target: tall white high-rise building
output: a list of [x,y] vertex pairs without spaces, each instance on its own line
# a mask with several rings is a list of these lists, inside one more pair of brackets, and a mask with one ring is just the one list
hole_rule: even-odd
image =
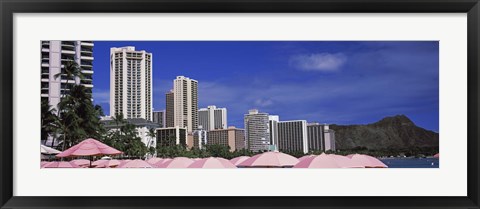
[[190,133],[198,129],[198,81],[182,76],[177,76],[174,82],[174,86],[173,90],[174,94],[174,126],[178,126],[183,128],[187,128],[187,131]]
[[[60,101],[62,94],[68,90],[69,86],[67,83],[81,85],[87,88],[88,93],[92,93],[93,84],[92,80],[93,72],[93,51],[94,43],[91,41],[41,41],[41,96],[42,100],[47,100],[52,107],[58,109],[57,105]],[[68,80],[65,75],[55,78],[56,74],[63,72],[64,64],[69,61],[73,61],[77,63],[84,77],[82,80],[78,77]]]
[[227,109],[225,108],[218,108],[215,106],[211,105],[206,108],[202,108],[198,110],[199,126],[200,129],[209,131],[211,130],[222,129],[226,129],[227,127]]
[[245,132],[246,148],[254,152],[257,152],[261,150],[267,150],[270,143],[269,124],[269,117],[268,113],[259,113],[257,109],[253,109],[248,111],[250,112],[244,116]]
[[110,50],[110,115],[113,116],[122,112],[125,118],[143,118],[152,122],[152,107],[152,54],[143,50],[139,51],[135,51],[135,47],[127,46],[128,47],[112,48]]

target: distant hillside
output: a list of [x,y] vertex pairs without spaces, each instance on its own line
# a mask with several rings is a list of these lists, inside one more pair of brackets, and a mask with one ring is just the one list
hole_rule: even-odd
[[400,149],[412,147],[438,147],[439,143],[439,134],[422,128],[415,125],[409,118],[404,115],[399,115],[391,117],[387,117],[375,123],[364,125],[330,125],[330,128],[335,131],[336,145],[337,149],[343,150],[361,147],[365,147],[371,150],[378,149],[385,149],[389,148],[394,149]]

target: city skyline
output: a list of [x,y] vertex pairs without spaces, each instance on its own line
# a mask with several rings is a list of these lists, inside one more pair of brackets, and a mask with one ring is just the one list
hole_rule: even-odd
[[[178,42],[113,42],[95,41],[94,59],[94,86],[93,91],[94,103],[103,106],[105,114],[109,112],[107,101],[109,89],[103,84],[108,82],[109,72],[104,70],[105,62],[103,51],[112,47],[135,46],[137,50],[144,50],[153,53],[153,103],[154,111],[165,110],[165,93],[172,88],[172,81],[177,76],[183,75],[198,81],[198,108],[204,108],[210,105],[228,108],[228,124],[243,128],[243,117],[249,110],[255,108],[273,115],[279,115],[286,120],[305,120],[312,122],[339,124],[361,124],[370,123],[389,115],[403,114],[407,115],[420,126],[438,132],[438,42],[263,42],[212,42],[208,41]],[[368,58],[368,62],[361,61]]]

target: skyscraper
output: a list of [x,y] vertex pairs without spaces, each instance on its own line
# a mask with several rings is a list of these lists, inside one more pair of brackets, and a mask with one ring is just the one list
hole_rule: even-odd
[[165,127],[173,127],[175,126],[174,115],[174,94],[173,90],[170,90],[170,91],[166,93],[166,109],[165,114],[166,114],[165,118],[166,122],[165,123]]
[[310,123],[308,124],[307,125],[307,129],[308,139],[309,151],[325,151],[324,132],[324,126],[318,123]]
[[190,133],[194,130],[198,129],[198,81],[182,76],[178,76],[174,81],[174,125],[181,127],[186,127],[188,132]]
[[336,151],[335,135],[335,131],[331,129],[330,129],[328,125],[325,125],[324,129],[325,131],[324,140],[325,138],[325,151],[330,151],[328,150],[335,151]]
[[127,46],[128,47],[114,48],[110,48],[110,115],[113,116],[122,112],[125,118],[143,118],[152,122],[152,54],[143,50],[139,51],[135,51],[135,47]]
[[[73,84],[82,85],[87,88],[87,92],[91,93],[93,86],[93,66],[92,62],[94,58],[93,53],[94,43],[91,41],[41,41],[41,96],[42,100],[47,100],[52,107],[58,109],[57,106],[63,93],[64,92],[68,91],[69,86],[66,82]],[[69,61],[73,61],[77,63],[84,78],[82,80],[78,77],[67,81],[67,78],[63,75],[55,79],[55,75],[64,71],[64,65]]]
[[257,109],[253,109],[248,111],[250,112],[244,116],[245,132],[246,144],[246,148],[252,151],[257,152],[261,150],[266,150],[270,142],[269,125],[269,117],[268,113],[259,113]]
[[270,142],[270,146],[274,148],[273,149],[278,151],[278,128],[279,116],[277,115],[269,115],[269,126]]
[[308,151],[307,128],[307,124],[306,120],[295,120],[291,121],[278,121],[278,147],[279,151],[288,151],[292,152],[299,151],[305,153],[309,152]]
[[211,105],[213,106],[209,106],[206,108],[202,108],[198,110],[199,124],[199,128],[201,125],[201,129],[209,131],[211,130],[222,129],[226,129],[227,127],[227,109],[225,108],[216,108],[218,107]]
[[165,127],[165,112],[164,110],[162,111],[153,111],[153,122],[159,124],[161,129]]

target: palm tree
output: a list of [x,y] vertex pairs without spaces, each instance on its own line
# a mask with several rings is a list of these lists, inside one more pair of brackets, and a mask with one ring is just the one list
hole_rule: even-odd
[[147,134],[150,138],[148,143],[149,153],[153,156],[155,152],[155,148],[151,149],[152,147],[151,145],[156,136],[156,133],[154,128],[150,128],[148,134]]
[[[64,75],[65,75],[67,83],[66,84],[66,89],[70,89],[71,85],[70,80],[74,80],[77,77],[81,79],[85,78],[84,77],[83,72],[82,74],[81,69],[79,66],[76,62],[72,60],[69,60],[64,63],[64,67],[62,71],[61,72],[54,75],[55,80],[56,79],[61,76]],[[65,96],[66,95],[65,90],[63,96]]]
[[[42,100],[41,105],[41,140],[47,140],[48,136],[54,136],[54,134],[57,130],[58,128],[57,124],[58,118],[56,114],[55,113],[55,108],[53,108],[48,104],[48,100]],[[52,141],[52,147],[54,146],[55,138],[55,136]]]

